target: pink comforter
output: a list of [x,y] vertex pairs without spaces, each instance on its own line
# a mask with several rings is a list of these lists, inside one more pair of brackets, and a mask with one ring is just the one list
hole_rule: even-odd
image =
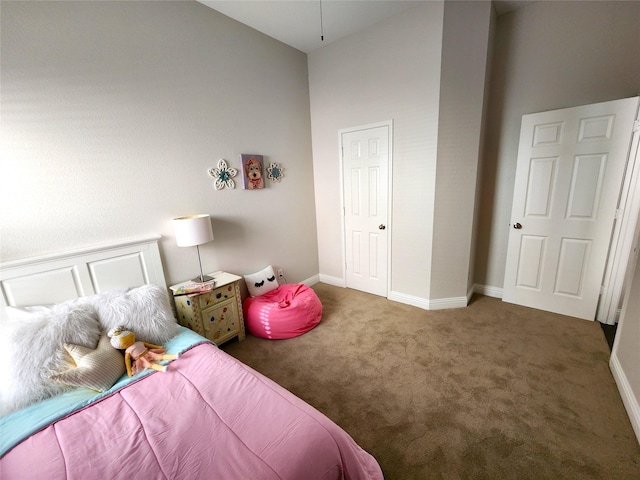
[[382,479],[382,473],[375,459],[357,445],[349,435],[321,413],[270,380],[210,344],[199,344],[171,363],[166,373],[156,372],[58,421],[30,437],[5,455],[0,462],[0,476],[4,479],[109,479],[138,477],[153,479],[283,479],[300,480],[323,479]]

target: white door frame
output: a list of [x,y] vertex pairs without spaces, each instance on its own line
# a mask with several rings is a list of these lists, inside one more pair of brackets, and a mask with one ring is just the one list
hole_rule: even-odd
[[340,201],[342,216],[341,228],[342,248],[342,258],[343,286],[346,287],[347,272],[346,271],[346,239],[345,235],[346,229],[345,224],[345,220],[346,211],[344,193],[344,170],[343,147],[342,138],[344,134],[386,126],[388,131],[388,174],[387,191],[388,189],[387,202],[388,206],[386,223],[388,232],[387,243],[387,299],[391,290],[391,280],[392,272],[391,268],[392,234],[393,230],[392,217],[392,194],[393,160],[393,119],[385,121],[346,128],[338,130],[338,150],[340,174]]
[[602,286],[602,290],[597,310],[596,319],[602,323],[612,325],[616,323],[620,313],[619,308],[623,296],[628,267],[635,240],[635,233],[640,213],[640,114],[637,110],[629,153],[613,232]]

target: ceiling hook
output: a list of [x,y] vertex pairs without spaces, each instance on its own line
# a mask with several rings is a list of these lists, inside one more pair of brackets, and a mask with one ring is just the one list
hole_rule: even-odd
[[320,18],[321,36],[321,41],[324,41],[323,24],[323,17],[322,4],[322,0],[319,0],[320,10]]

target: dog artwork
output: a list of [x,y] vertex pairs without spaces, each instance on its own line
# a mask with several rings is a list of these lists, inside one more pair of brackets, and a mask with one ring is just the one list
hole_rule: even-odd
[[244,178],[244,189],[264,189],[263,160],[263,155],[248,155],[242,154],[242,161],[244,173],[243,180]]

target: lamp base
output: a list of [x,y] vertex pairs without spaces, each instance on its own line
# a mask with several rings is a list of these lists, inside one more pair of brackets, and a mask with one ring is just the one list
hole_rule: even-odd
[[196,278],[191,279],[192,282],[197,283],[206,283],[211,281],[215,279],[214,278],[206,275],[201,278],[200,276],[194,277]]

